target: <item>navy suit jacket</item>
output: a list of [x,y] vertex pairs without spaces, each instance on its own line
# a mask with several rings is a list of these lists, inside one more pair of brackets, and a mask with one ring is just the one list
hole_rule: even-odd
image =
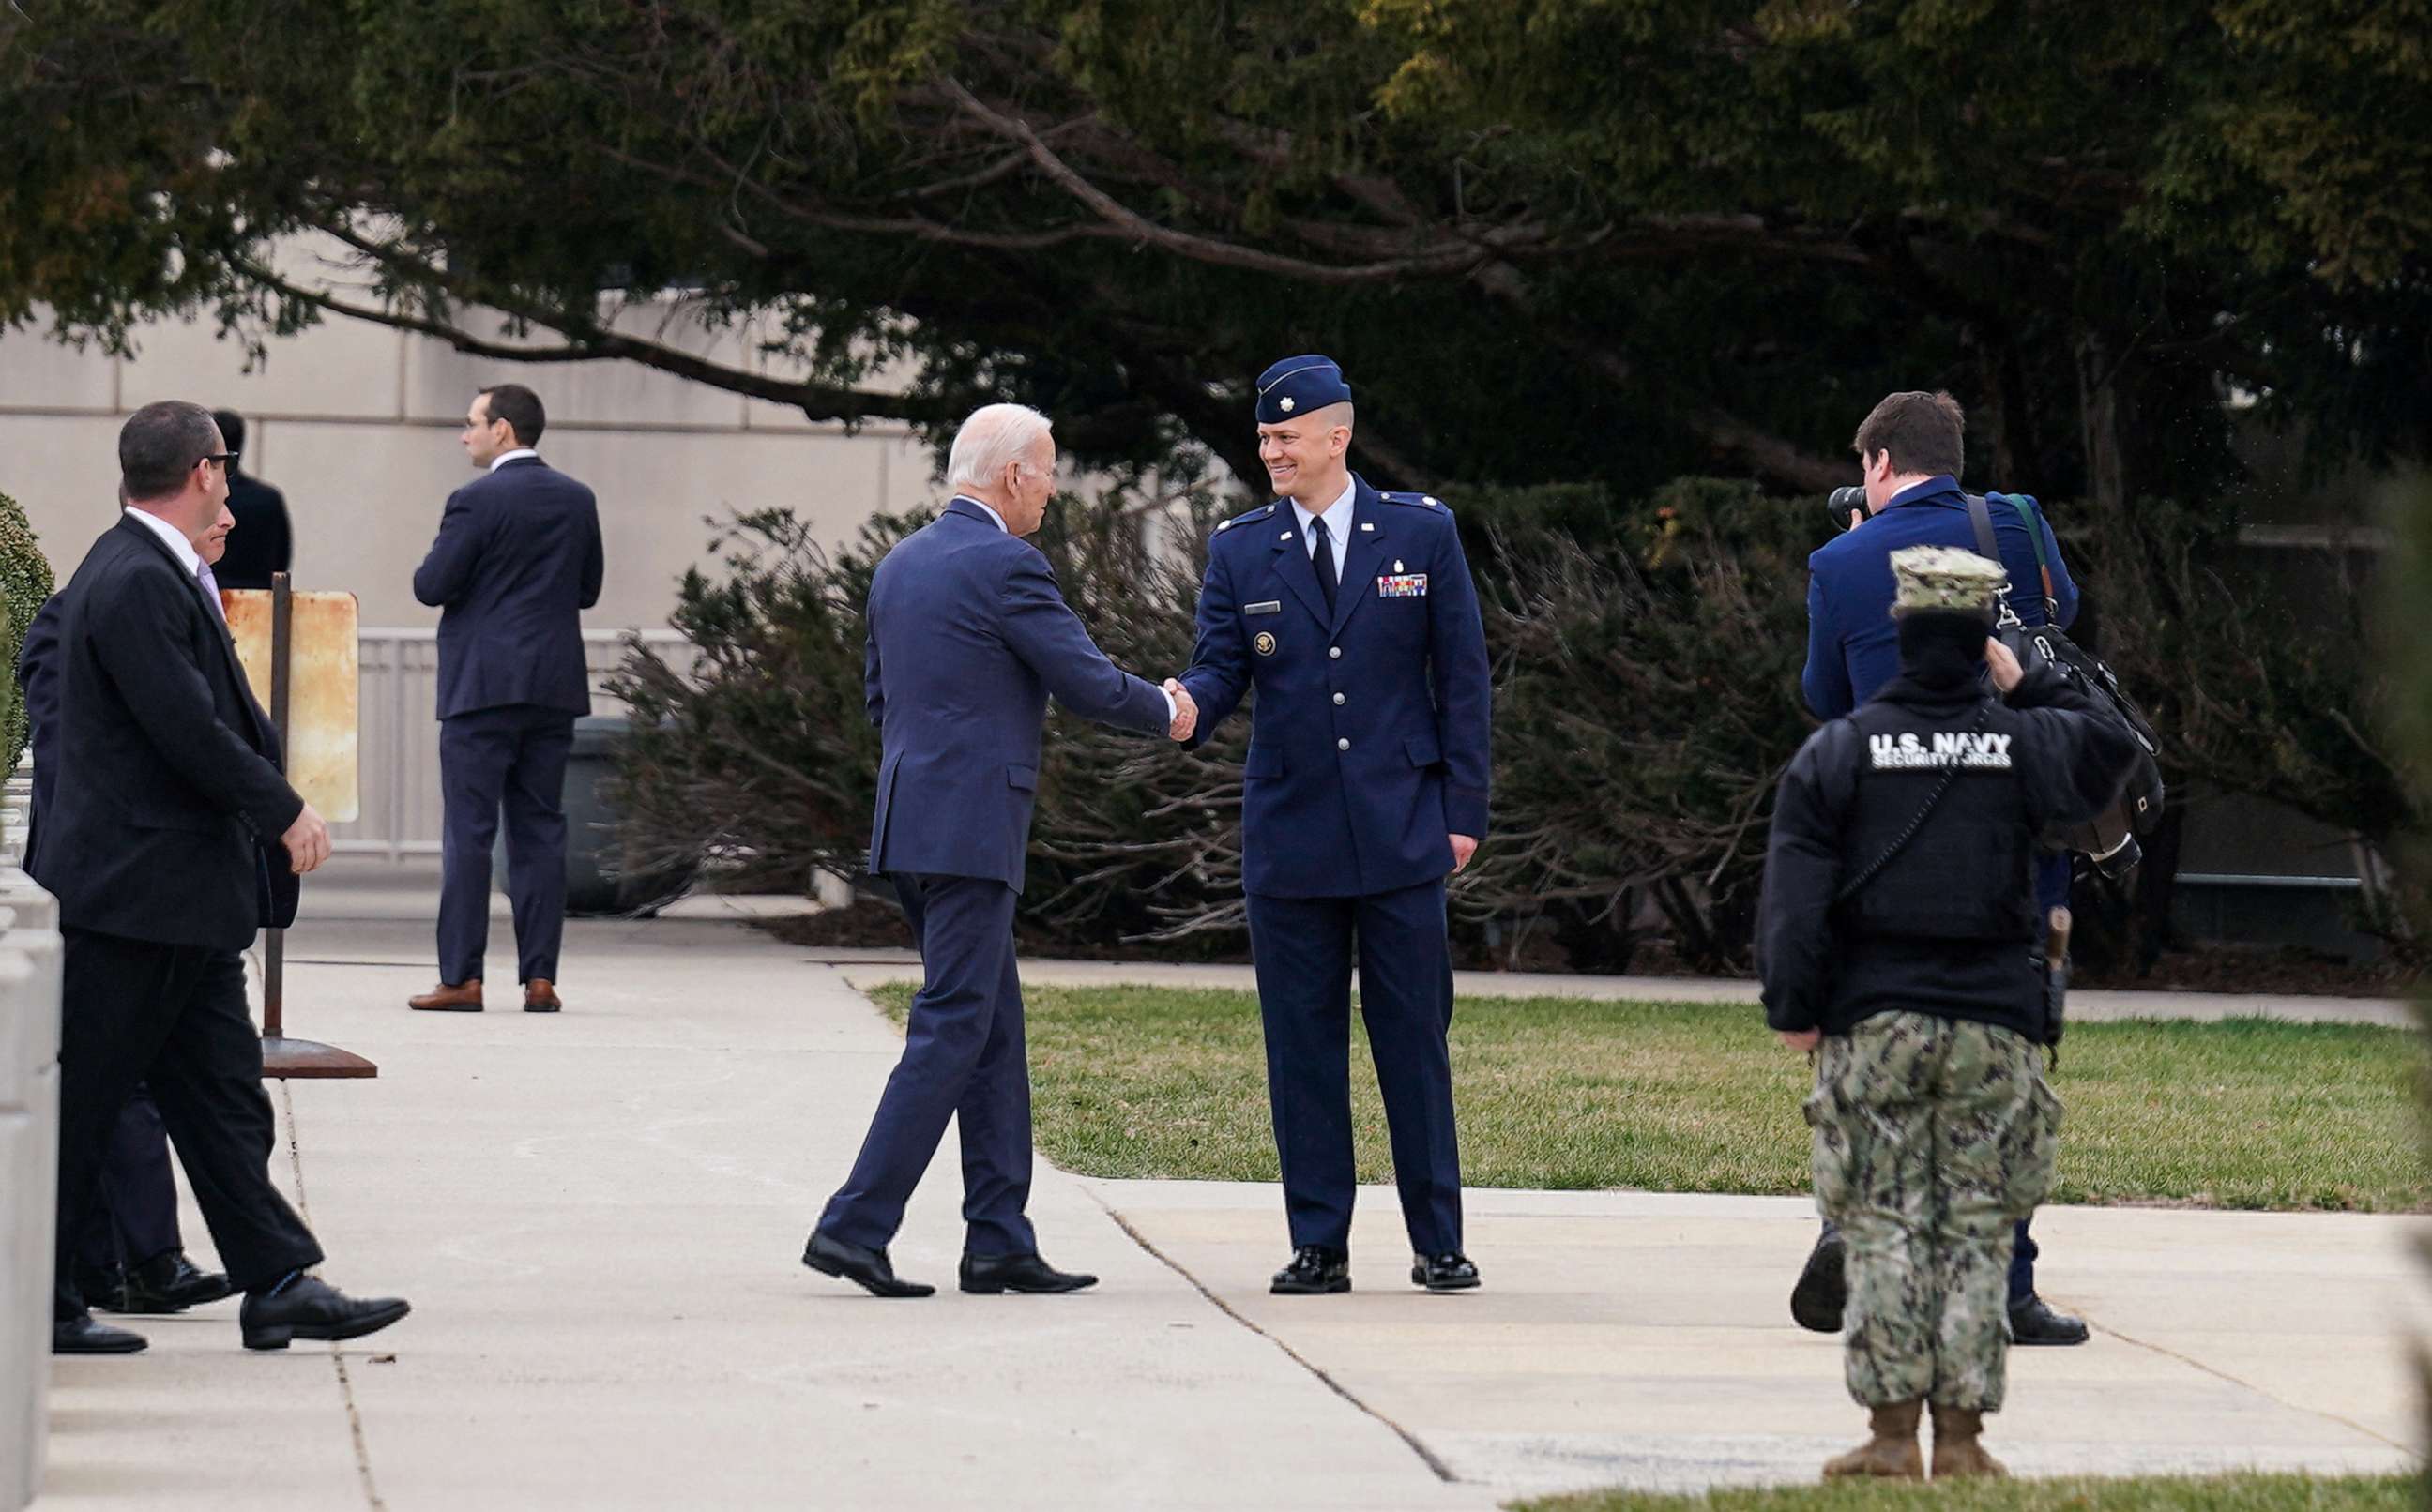
[[38,770],[50,764],[25,868],[59,899],[62,926],[166,944],[242,950],[262,926],[284,927],[294,919],[299,885],[279,839],[305,805],[281,774],[277,735],[249,688],[225,624],[168,546],[139,522],[124,518],[99,538],[53,604],[55,637],[30,637],[18,667],[35,731]]
[[33,763],[28,817],[27,852],[36,845],[42,815],[57,787],[57,757],[59,596],[47,599],[28,626],[14,671],[26,718],[30,752]]
[[1020,892],[1036,796],[1046,699],[1096,722],[1162,736],[1170,724],[1168,698],[1157,686],[1120,670],[1099,650],[1063,599],[1048,561],[1035,546],[1003,529],[976,503],[958,497],[937,519],[895,545],[875,571],[867,613],[866,695],[868,714],[884,737],[869,870],[875,874],[920,873],[992,879]]
[[[1811,554],[1808,601],[1810,642],[1801,685],[1808,706],[1826,721],[1849,714],[1899,672],[1898,630],[1890,613],[1896,588],[1888,558],[1897,549],[1918,546],[1951,546],[1976,552],[1978,544],[1964,493],[1951,477],[1938,476],[1900,493],[1881,512]],[[2016,508],[1997,494],[1987,498],[1997,544],[2012,584],[2009,602],[2022,623],[2032,627],[2047,622],[2035,546]],[[2076,618],[2079,596],[2049,525],[2037,510],[2050,563],[2060,628],[2067,629]]]
[[579,612],[596,606],[603,581],[603,553],[594,492],[534,457],[513,460],[451,494],[436,539],[413,579],[418,601],[443,610],[438,634],[438,715],[442,718],[504,705],[534,705],[583,715],[591,709]]
[[1353,897],[1387,892],[1440,879],[1453,870],[1448,834],[1487,836],[1490,781],[1491,678],[1477,595],[1450,511],[1430,496],[1379,493],[1355,476],[1354,521],[1333,613],[1326,614],[1309,548],[1289,506],[1275,502],[1225,522],[1210,539],[1191,667],[1182,680],[1200,708],[1192,744],[1202,743],[1254,685],[1253,731],[1243,768],[1244,890],[1272,897]]

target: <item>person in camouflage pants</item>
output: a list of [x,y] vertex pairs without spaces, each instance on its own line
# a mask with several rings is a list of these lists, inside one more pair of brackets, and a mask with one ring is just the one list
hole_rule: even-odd
[[2012,1030],[1926,1014],[1895,1012],[1874,1016],[1817,1045],[1816,1086],[1803,1107],[1814,1133],[1814,1181],[1818,1206],[1846,1235],[1850,1288],[1846,1317],[1846,1382],[1854,1400],[1870,1407],[1921,1401],[1982,1414],[1998,1411],[2003,1403],[2007,1349],[2007,1275],[2016,1222],[2033,1212],[2052,1184],[2061,1106],[2040,1074],[2038,1048]]
[[1984,1416],[2001,1407],[2011,1328],[2007,1278],[2016,1229],[2051,1189],[2061,1108],[2041,1075],[2038,1046],[2056,1036],[2038,947],[2034,869],[2042,834],[2108,805],[2134,759],[2134,740],[2045,662],[2029,668],[1989,632],[2003,575],[1999,563],[1951,547],[1906,547],[1891,553],[1902,671],[1858,710],[1812,734],[1784,774],[1772,818],[1758,943],[1767,1024],[1790,1049],[1816,1056],[1816,1084],[1803,1108],[1813,1131],[1816,1199],[1847,1245],[1846,1372],[1849,1394],[1869,1411],[1869,1441],[1824,1466],[1827,1477],[1922,1478],[1919,1419],[1932,1407],[1934,1479],[2005,1473],[1980,1443]]

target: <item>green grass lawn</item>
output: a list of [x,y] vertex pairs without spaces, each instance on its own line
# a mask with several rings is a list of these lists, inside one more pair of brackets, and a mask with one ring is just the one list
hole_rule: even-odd
[[[2176,1202],[2238,1208],[2422,1210],[2431,1205],[2410,1091],[2423,1059],[2416,1036],[2397,1028],[2244,1021],[2073,1026],[2053,1084],[2068,1106],[2056,1202]],[[1465,1182],[1473,1185],[1787,1194],[1808,1189],[1808,1135],[1798,1110],[1809,1070],[1765,1030],[1754,1007],[1560,999],[1463,999],[1451,1033]],[[1026,992],[1038,1140],[1063,1168],[1097,1176],[1275,1181],[1257,1001],[1248,992],[1040,987]],[[1390,1179],[1382,1113],[1355,1015],[1352,1083],[1363,1182]],[[872,994],[900,1022],[912,989],[888,985]]]
[[1841,1485],[1789,1488],[1720,1490],[1691,1496],[1613,1491],[1509,1503],[1515,1512],[2399,1512],[2425,1505],[2426,1485],[2417,1476],[2313,1478],[2294,1475],[2241,1475],[2219,1478],[2077,1479],[1900,1486]]

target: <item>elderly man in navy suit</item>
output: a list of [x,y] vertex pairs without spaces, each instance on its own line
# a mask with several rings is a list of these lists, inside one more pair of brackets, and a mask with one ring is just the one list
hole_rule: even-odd
[[1062,598],[1048,560],[1023,539],[1038,530],[1055,488],[1056,453],[1047,419],[1023,406],[991,405],[973,412],[955,436],[947,471],[956,494],[940,516],[897,544],[875,571],[867,612],[866,709],[884,735],[870,870],[892,880],[920,949],[925,979],[910,1008],[904,1046],[851,1172],[820,1217],[802,1255],[804,1265],[887,1297],[926,1297],[935,1287],[896,1277],[887,1249],[952,1117],[959,1127],[967,1238],[957,1279],[966,1293],[1065,1292],[1094,1285],[1095,1276],[1059,1271],[1042,1260],[1026,1211],[1032,1163],[1030,1094],[1012,928],[1033,814],[1047,697],[1084,718],[1150,735],[1189,736],[1194,717],[1190,698],[1120,671],[1101,653]]
[[1209,543],[1192,664],[1181,680],[1198,706],[1200,741],[1256,686],[1253,731],[1244,766],[1242,868],[1292,1257],[1271,1284],[1282,1295],[1347,1292],[1349,1235],[1356,1184],[1348,1085],[1349,990],[1356,951],[1362,1008],[1386,1111],[1395,1178],[1413,1257],[1410,1281],[1439,1293],[1477,1287],[1479,1272],[1462,1252],[1461,1184],[1446,1036],[1453,1010],[1445,886],[1488,833],[1491,679],[1476,594],[1450,512],[1433,496],[1380,493],[1347,469],[1354,417],[1351,390],[1333,361],[1311,355],[1283,360],[1259,376],[1256,414],[1261,457],[1279,500],[1225,522]]
[[444,810],[442,890],[437,928],[441,984],[408,1000],[419,1011],[481,1012],[493,842],[504,806],[509,886],[526,1013],[555,1013],[566,881],[563,788],[575,718],[589,712],[589,680],[581,637],[580,612],[597,604],[603,581],[603,553],[594,492],[545,463],[534,449],[546,424],[543,405],[531,389],[505,383],[475,395],[460,440],[483,477],[450,495],[435,542],[413,579],[417,600],[443,610],[438,634],[440,756]]
[[[1867,512],[1852,516],[1851,529],[1810,556],[1810,642],[1801,688],[1814,714],[1826,721],[1849,714],[1900,671],[1891,554],[1906,546],[1934,546],[1980,550],[1968,497],[1956,480],[1964,463],[1964,413],[1950,394],[1913,391],[1890,394],[1865,419],[1852,441],[1863,469]],[[2023,512],[1997,494],[1988,499],[1996,546],[2013,585],[2033,584],[2049,594],[2062,630],[2076,616],[2079,596],[2050,527],[2029,498]],[[2035,1270],[2038,1250],[2024,1219],[2017,1225],[2009,1286],[2009,1313],[2014,1343],[2063,1347],[2086,1342],[2089,1333],[2081,1319],[2054,1311],[2036,1295]],[[1793,1289],[1794,1319],[1815,1332],[1838,1333],[1846,1299],[1845,1258],[1841,1237],[1828,1222]],[[2039,912],[2067,907],[2071,870],[2066,855],[2047,855],[2038,865],[2036,894]],[[2046,623],[2045,593],[2011,592],[2008,603],[2026,626]]]

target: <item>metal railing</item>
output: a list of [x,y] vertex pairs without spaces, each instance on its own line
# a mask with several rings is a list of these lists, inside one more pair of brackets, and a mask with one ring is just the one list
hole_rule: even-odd
[[[440,854],[443,800],[439,785],[436,703],[437,653],[435,630],[425,628],[364,628],[359,631],[359,819],[332,827],[333,848],[341,854],[378,856],[394,863]],[[603,693],[601,679],[620,663],[627,631],[599,629],[583,634],[597,714],[617,713],[622,705]],[[668,629],[640,631],[641,640],[655,647],[683,646],[684,636]]]

